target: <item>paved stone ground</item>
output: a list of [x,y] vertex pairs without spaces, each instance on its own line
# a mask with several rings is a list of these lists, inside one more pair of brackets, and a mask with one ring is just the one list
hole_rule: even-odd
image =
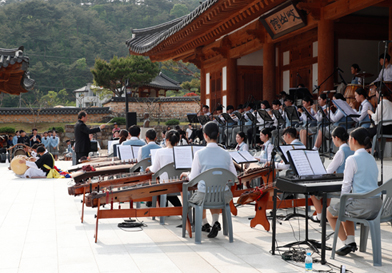
[[[264,231],[263,227],[250,228],[248,217],[254,216],[254,207],[249,205],[240,208],[238,217],[233,217],[234,233],[234,243],[229,243],[227,238],[220,233],[215,239],[208,239],[204,233],[201,245],[194,245],[194,239],[181,237],[181,229],[175,227],[181,222],[180,217],[168,217],[164,227],[149,218],[138,219],[148,224],[143,230],[122,230],[116,226],[123,219],[106,219],[100,221],[98,243],[94,243],[95,209],[87,208],[84,223],[80,223],[81,205],[81,197],[68,196],[67,187],[72,183],[70,179],[19,179],[1,163],[0,200],[0,272],[149,272],[298,272],[304,272],[304,263],[287,263],[278,255],[272,256],[270,252],[271,246],[271,232]],[[339,273],[338,267],[343,264],[353,272],[392,272],[392,230],[390,224],[383,223],[382,228],[382,245],[383,267],[372,267],[372,255],[371,242],[369,237],[367,253],[356,252],[345,257],[339,257],[335,260],[330,259],[330,251],[327,251],[327,260],[331,265],[313,264],[316,270],[331,270]],[[300,218],[285,221],[278,225],[277,244],[280,245],[304,238],[304,220]],[[310,238],[319,239],[321,230],[318,224],[310,223]],[[392,177],[392,161],[386,161],[384,168],[385,176],[384,181]],[[59,167],[67,168],[71,162],[56,162]],[[281,210],[280,214],[288,214],[290,210]],[[313,253],[314,259],[319,259],[319,254]],[[359,243],[359,231],[357,231],[357,243]],[[327,243],[332,245],[332,237]],[[332,231],[328,227],[328,235]]]

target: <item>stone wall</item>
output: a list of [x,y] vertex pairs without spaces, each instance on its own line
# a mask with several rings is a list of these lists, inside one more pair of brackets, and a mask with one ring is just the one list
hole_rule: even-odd
[[[131,101],[128,104],[129,112],[136,112],[138,117],[139,121],[143,118],[145,112],[148,112],[153,120],[161,119],[162,121],[174,118],[179,119],[186,122],[188,113],[197,113],[200,109],[200,97],[166,97],[164,98],[140,98],[136,99],[134,98],[130,98]],[[125,98],[113,98],[104,104],[105,107],[109,107],[113,114],[119,116],[125,116]]]
[[[77,114],[82,109],[73,107],[65,107],[63,108],[46,108],[40,109],[18,108],[0,108],[0,123],[21,122],[33,123],[48,122],[66,122],[75,123],[77,120]],[[108,107],[93,107],[84,110],[88,113],[89,119],[88,117],[89,122],[97,123],[101,122],[105,120],[110,120],[112,114],[111,113]]]

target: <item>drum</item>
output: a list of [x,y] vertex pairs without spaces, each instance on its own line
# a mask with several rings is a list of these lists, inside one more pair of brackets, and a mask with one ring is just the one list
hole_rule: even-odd
[[359,103],[356,101],[355,96],[355,91],[363,86],[359,85],[360,84],[348,84],[346,88],[344,93],[344,97],[345,97],[348,104],[351,102],[355,105],[355,109],[359,110]]
[[21,163],[18,161],[22,159],[24,160],[28,160],[28,157],[24,155],[16,155],[12,160],[10,166],[11,164],[11,169],[14,173],[18,175],[22,175],[25,173],[28,168],[26,164],[25,163]]
[[[377,87],[379,84],[379,82],[377,82],[377,86],[375,83],[370,84],[369,88],[368,99],[369,101],[372,105],[374,109],[376,109],[378,100],[376,96]],[[390,90],[392,87],[392,82],[390,82],[384,81],[384,83]],[[386,97],[389,99],[390,99],[391,96]]]
[[25,156],[27,155],[25,149],[24,151],[24,147],[22,146],[16,146],[13,151],[12,158],[14,158],[16,156]]

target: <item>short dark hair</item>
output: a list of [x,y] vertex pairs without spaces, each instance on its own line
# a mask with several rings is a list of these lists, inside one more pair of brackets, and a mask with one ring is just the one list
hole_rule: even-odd
[[228,105],[226,109],[229,110],[233,109],[234,111],[234,109],[233,105]]
[[37,153],[41,153],[45,152],[45,148],[41,146],[37,148]]
[[65,143],[71,142],[71,140],[66,140]]
[[140,131],[141,131],[140,127],[136,125],[133,125],[129,127],[129,131],[128,129],[130,135],[136,137],[138,137],[140,135]]
[[365,89],[361,88],[359,88],[354,91],[359,95],[361,95],[365,98],[369,97],[368,96],[368,93]]
[[291,127],[286,127],[288,128],[284,129],[282,136],[283,135],[289,134],[292,138],[297,138],[297,133],[296,129]]
[[202,108],[206,108],[209,109],[209,106],[207,105],[203,105]]
[[268,101],[266,100],[264,100],[260,103],[266,106],[265,107],[268,109],[269,108],[271,108],[271,107]]
[[327,95],[324,93],[320,94],[319,96],[322,100],[326,100],[327,99]]
[[38,148],[38,144],[34,144],[31,148],[33,149],[37,149]]
[[223,107],[222,106],[218,106],[216,109],[216,111],[222,111],[223,109]]
[[246,137],[245,133],[243,131],[239,131],[237,134],[243,139],[244,139],[245,142],[245,137]]
[[147,139],[148,138],[150,140],[155,140],[156,136],[156,131],[154,129],[151,129],[147,130],[145,135]]
[[276,99],[274,101],[273,99],[272,105],[277,105],[281,106],[282,105],[280,101],[281,100]]
[[78,119],[80,119],[88,115],[87,114],[85,111],[80,111],[78,114]]
[[287,95],[285,99],[284,98],[284,102],[289,101],[291,101],[293,103],[294,102],[294,98],[290,95]]
[[243,105],[241,104],[239,104],[237,108],[238,109],[243,109]]
[[265,128],[261,131],[262,134],[267,135],[268,135],[268,138],[271,138],[272,135],[271,130],[270,128]]
[[358,64],[354,63],[355,64],[352,64],[351,68],[352,66],[356,71],[357,69],[357,73],[358,72],[361,70]]
[[[385,55],[385,59],[389,62],[390,62],[390,58],[391,58],[389,54],[388,53]],[[379,57],[379,59],[384,59],[384,54],[381,54]]]
[[332,96],[336,99],[340,99],[346,101],[346,100],[343,95],[344,94],[338,93],[336,93]]
[[32,130],[33,133],[33,131],[37,131],[36,127],[35,129],[34,127]]
[[203,131],[209,138],[213,140],[217,140],[219,132],[219,128],[217,124],[211,121],[204,125]]
[[21,133],[26,132],[24,130],[20,130],[19,133]]

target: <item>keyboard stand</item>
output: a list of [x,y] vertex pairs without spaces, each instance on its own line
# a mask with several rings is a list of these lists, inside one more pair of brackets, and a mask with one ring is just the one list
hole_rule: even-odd
[[[275,246],[276,238],[276,221],[277,199],[277,192],[283,192],[278,189],[274,189],[273,202],[273,211],[272,232],[273,230],[272,239],[272,255],[275,255],[275,248],[287,248],[291,247],[295,245],[301,245],[305,244],[312,248],[315,252],[319,253],[319,247],[321,250],[321,264],[326,264],[325,255],[325,250],[331,250],[331,248],[326,246],[326,215],[327,197],[327,193],[323,193],[323,210],[322,214],[323,216],[321,220],[322,232],[322,239],[321,243],[314,240],[308,238],[308,221],[309,217],[305,217],[305,240],[291,243],[278,247]],[[308,211],[308,193],[305,193],[306,211]]]

